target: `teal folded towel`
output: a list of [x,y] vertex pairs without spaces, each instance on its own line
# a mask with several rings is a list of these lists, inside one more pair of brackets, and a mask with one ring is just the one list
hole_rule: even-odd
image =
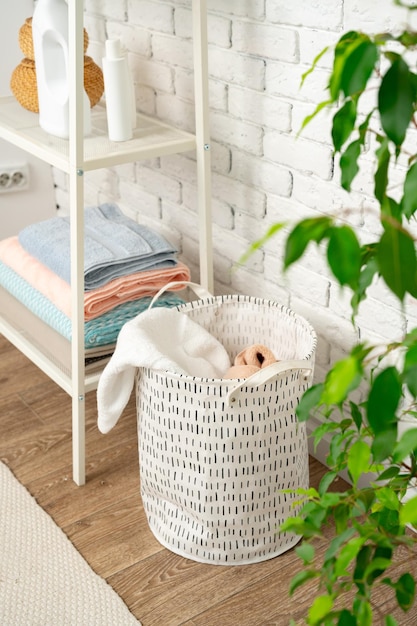
[[[107,203],[96,207],[85,208],[84,278],[86,291],[99,287],[116,278],[145,270],[161,269],[177,264],[177,252],[173,246],[160,235],[144,225],[140,225],[125,215],[116,204]],[[50,219],[31,224],[19,232],[19,241],[23,248],[68,283],[70,283],[70,217],[55,217]]]

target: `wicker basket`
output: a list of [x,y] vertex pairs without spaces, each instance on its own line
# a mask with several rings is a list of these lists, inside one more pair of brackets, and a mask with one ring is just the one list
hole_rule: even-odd
[[37,113],[39,112],[38,97],[36,73],[34,60],[25,57],[13,71],[11,76],[10,85],[11,91],[19,103],[27,110]]
[[[39,112],[38,98],[32,34],[32,18],[27,18],[19,31],[19,45],[25,57],[17,67],[12,72],[10,83],[10,87],[13,94],[19,103],[28,110],[37,113]],[[101,68],[95,63],[91,57],[84,55],[84,86],[90,101],[90,106],[93,107],[98,103],[104,91],[104,82]],[[86,30],[84,28],[84,53],[87,51],[89,39]]]
[[239,382],[225,379],[211,380],[144,369],[139,372],[137,383],[137,402],[141,495],[150,528],[160,543],[173,552],[196,561],[224,565],[238,565],[270,559],[291,548],[300,538],[292,534],[278,532],[279,525],[289,516],[296,515],[295,497],[284,490],[308,487],[308,450],[305,424],[298,423],[295,412],[298,401],[311,382],[316,343],[316,333],[305,320],[277,302],[242,296],[225,296],[199,300],[177,307],[216,337],[225,347],[232,359],[241,350],[254,343],[266,344],[282,362],[271,367],[270,379],[255,385],[252,378]]

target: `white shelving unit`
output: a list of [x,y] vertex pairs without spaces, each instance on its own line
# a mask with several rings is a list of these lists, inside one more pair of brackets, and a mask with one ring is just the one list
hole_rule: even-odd
[[84,53],[83,48],[83,0],[68,0],[69,28],[70,132],[69,140],[63,140],[45,133],[38,125],[38,116],[25,110],[11,97],[0,98],[0,137],[69,174],[71,258],[72,314],[71,370],[67,370],[49,347],[40,344],[28,329],[4,314],[0,318],[0,332],[72,397],[73,480],[79,485],[85,484],[85,393],[97,388],[99,372],[86,375],[84,347],[84,172],[153,157],[195,150],[198,190],[198,212],[200,244],[200,281],[209,291],[213,290],[211,228],[210,149],[208,115],[207,15],[206,0],[192,0],[193,22],[193,46],[195,85],[195,135],[171,127],[147,116],[138,115],[133,140],[117,144],[108,140],[105,109],[96,106],[92,111],[92,135],[84,139],[82,94]]

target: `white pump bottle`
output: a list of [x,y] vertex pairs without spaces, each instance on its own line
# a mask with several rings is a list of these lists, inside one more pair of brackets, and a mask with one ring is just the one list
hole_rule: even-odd
[[[32,20],[32,31],[37,81],[39,108],[39,123],[42,129],[51,134],[65,139],[69,138],[69,88],[68,65],[69,61],[68,40],[68,5],[67,0],[37,0]],[[89,98],[84,88],[83,92],[84,104],[84,135],[91,133],[91,111]]]

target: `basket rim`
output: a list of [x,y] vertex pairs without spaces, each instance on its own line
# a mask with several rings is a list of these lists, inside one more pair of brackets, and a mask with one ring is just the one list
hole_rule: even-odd
[[[137,376],[138,378],[150,372],[156,376],[156,375],[166,379],[171,379],[183,382],[206,385],[214,385],[233,389],[240,382],[248,380],[244,378],[212,378],[193,376],[189,374],[184,374],[167,370],[157,370],[151,367],[140,367]],[[256,387],[262,387],[271,384],[274,380],[286,377],[290,373],[294,375],[298,372],[302,372],[302,368],[298,369],[300,370],[290,369],[274,375],[274,377],[258,386]],[[314,365],[314,360],[315,350],[309,358],[298,359],[306,362],[306,365]],[[254,388],[249,381],[248,385],[243,385],[243,387]]]
[[205,297],[175,306],[178,311],[183,312],[210,306],[210,307],[220,303],[224,304],[231,303],[246,303],[259,305],[267,307],[279,309],[281,313],[295,319],[301,323],[311,334],[315,347],[317,343],[317,334],[311,323],[304,317],[286,305],[274,300],[255,296],[249,296],[241,294],[224,294],[224,295]]
[[[180,312],[184,313],[198,309],[205,308],[211,308],[219,304],[232,304],[240,303],[253,304],[272,309],[273,308],[277,309],[284,315],[289,317],[304,328],[310,334],[311,344],[310,350],[303,356],[298,358],[313,366],[315,362],[315,355],[317,347],[317,334],[310,322],[287,306],[271,299],[241,294],[224,294],[216,296],[214,295],[196,299],[173,307]],[[238,382],[244,381],[244,378],[236,378],[232,379],[201,377],[165,370],[157,370],[151,367],[139,368],[138,376],[145,375],[152,373],[168,379],[190,383],[212,385],[234,388]],[[287,376],[290,371],[294,373],[301,370],[288,370],[275,375],[273,379],[263,384],[267,385],[274,380]],[[249,383],[248,388],[254,388]]]

